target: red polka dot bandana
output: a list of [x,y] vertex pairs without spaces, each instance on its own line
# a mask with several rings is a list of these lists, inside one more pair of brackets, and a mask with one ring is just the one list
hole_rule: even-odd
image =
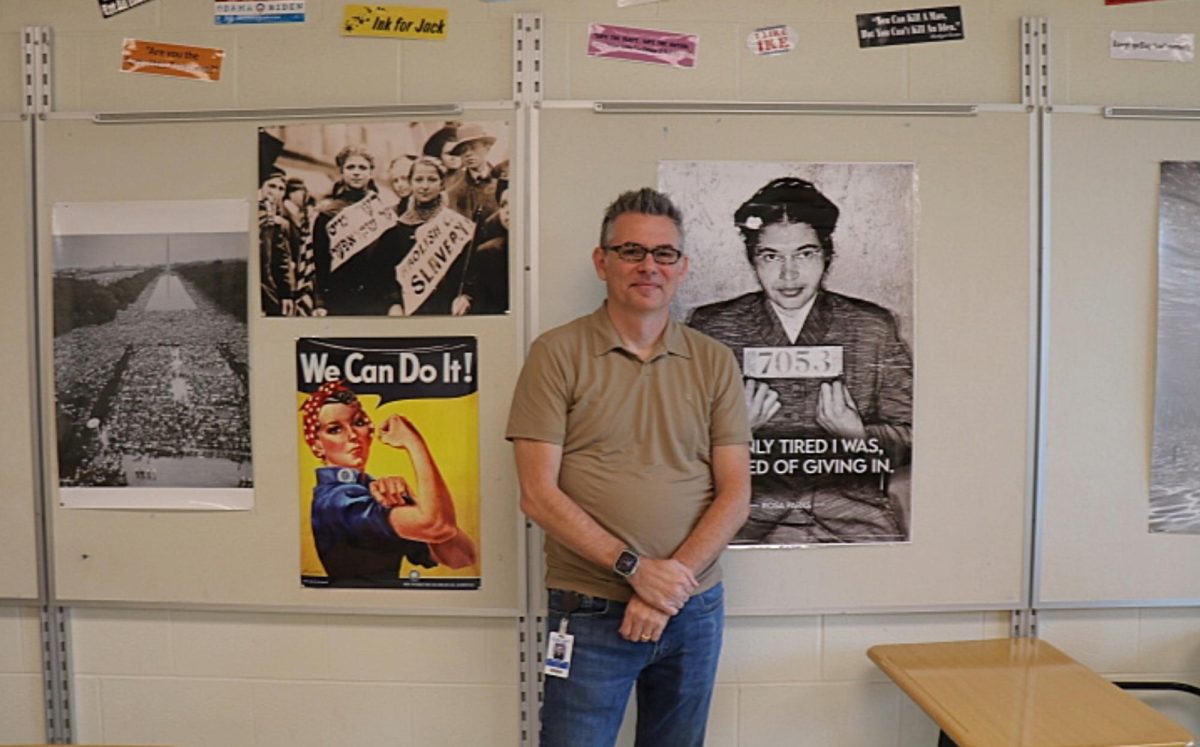
[[333,397],[344,392],[352,399],[353,395],[347,387],[339,380],[330,380],[325,383],[305,401],[301,408],[303,415],[304,439],[311,449],[316,444],[319,425],[319,412],[321,408],[329,399],[333,398],[337,401],[345,401],[344,397]]

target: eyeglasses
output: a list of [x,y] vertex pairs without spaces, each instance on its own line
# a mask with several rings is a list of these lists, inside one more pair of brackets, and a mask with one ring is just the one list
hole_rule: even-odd
[[621,260],[631,263],[641,263],[648,254],[652,256],[656,264],[663,265],[672,265],[678,262],[682,256],[682,252],[673,246],[667,245],[648,247],[635,242],[627,242],[620,245],[605,247],[606,250],[614,252]]
[[755,255],[756,260],[768,265],[781,263],[787,260],[791,260],[806,264],[814,262],[823,258],[823,251],[818,247],[804,247],[795,252],[787,254],[768,249],[759,250]]

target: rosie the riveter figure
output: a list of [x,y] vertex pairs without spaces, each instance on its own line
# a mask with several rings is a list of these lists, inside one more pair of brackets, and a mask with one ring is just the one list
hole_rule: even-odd
[[311,512],[312,529],[318,554],[332,586],[392,585],[398,578],[403,560],[427,569],[440,564],[456,569],[474,564],[477,553],[473,541],[457,526],[453,498],[423,437],[406,418],[392,414],[379,429],[378,440],[387,447],[406,450],[412,462],[417,485],[411,486],[400,476],[374,478],[365,471],[376,434],[374,425],[352,391],[339,381],[327,381],[302,405],[304,437],[313,454],[326,465],[317,469]]

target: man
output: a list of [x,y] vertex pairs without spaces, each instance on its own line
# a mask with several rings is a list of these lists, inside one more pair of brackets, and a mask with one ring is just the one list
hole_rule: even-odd
[[498,210],[476,228],[473,251],[468,261],[461,294],[452,305],[452,313],[491,314],[505,313],[509,306],[508,271],[509,220],[508,190],[502,189],[499,193]]
[[498,180],[493,167],[487,159],[490,150],[497,140],[486,133],[480,124],[468,123],[458,127],[457,140],[450,150],[451,155],[462,158],[462,169],[448,178],[446,188],[449,207],[479,224],[498,210],[497,192]]
[[681,247],[681,214],[662,193],[644,189],[622,194],[606,211],[592,265],[607,289],[607,300],[596,312],[543,334],[532,346],[514,395],[506,436],[514,443],[523,510],[545,530],[549,602],[548,631],[574,636],[567,676],[546,676],[541,739],[543,747],[614,744],[633,683],[638,689],[638,746],[702,745],[722,636],[723,601],[717,557],[747,517],[749,498],[749,428],[739,371],[727,347],[668,318],[668,306],[689,265]]

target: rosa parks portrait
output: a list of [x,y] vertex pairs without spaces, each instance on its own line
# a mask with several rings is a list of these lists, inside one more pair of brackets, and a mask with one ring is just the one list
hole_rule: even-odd
[[732,348],[741,366],[755,440],[752,514],[732,543],[757,546],[907,541],[909,533],[912,432],[912,359],[911,354],[913,198],[914,170],[911,164],[782,164],[738,162],[668,162],[660,165],[660,185],[685,206],[685,245],[693,263],[692,277],[674,311],[681,319]]

